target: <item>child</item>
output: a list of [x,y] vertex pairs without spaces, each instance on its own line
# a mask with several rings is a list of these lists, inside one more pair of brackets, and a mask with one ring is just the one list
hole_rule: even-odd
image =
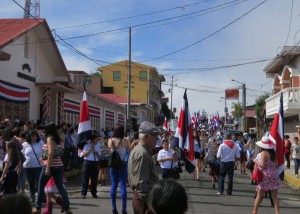
[[51,199],[52,197],[56,202],[56,203],[60,205],[61,207],[61,213],[65,212],[64,211],[63,205],[63,201],[61,197],[60,196],[56,196],[55,193],[59,191],[58,190],[55,184],[53,177],[51,177],[45,187],[45,192],[47,197],[46,208],[42,210],[42,214],[52,214],[52,209],[53,203]]
[[7,153],[5,156],[4,163],[5,161],[5,166],[2,175],[0,179],[0,183],[2,183],[1,187],[0,192],[4,194],[12,194],[17,193],[18,176],[19,177],[20,176],[21,168],[21,163],[20,152],[18,147],[16,143],[12,141],[9,141],[6,145],[6,149]]

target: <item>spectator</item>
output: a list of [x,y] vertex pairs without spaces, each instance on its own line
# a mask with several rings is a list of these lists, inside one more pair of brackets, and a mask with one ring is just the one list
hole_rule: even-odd
[[147,121],[141,123],[139,130],[139,143],[135,146],[130,155],[128,163],[128,180],[131,187],[133,191],[133,197],[132,202],[134,214],[144,214],[147,209],[147,200],[150,192],[155,183],[158,181],[158,176],[156,171],[155,164],[152,158],[152,149],[155,148],[157,139],[160,131],[155,125]]
[[30,203],[28,197],[23,194],[12,194],[10,195],[5,197],[1,200],[0,201],[0,206],[1,214],[31,214],[32,212],[32,208]]
[[294,143],[291,147],[291,159],[294,160],[295,172],[295,177],[298,178],[298,173],[300,161],[300,153],[299,142],[298,144],[299,140],[298,137],[294,137]]
[[157,182],[153,187],[149,195],[148,205],[149,207],[148,211],[145,213],[154,214],[183,214],[187,211],[188,207],[187,199],[188,199],[187,195],[183,186],[174,180],[172,179],[165,179]]
[[160,166],[162,169],[162,177],[163,179],[170,178],[170,171],[173,166],[174,156],[174,150],[173,150],[169,148],[169,144],[168,140],[164,139],[163,138],[162,145],[162,146],[164,148],[159,151],[157,160],[160,164]]
[[118,184],[120,183],[121,196],[122,202],[122,214],[126,214],[127,212],[127,196],[126,185],[128,173],[127,165],[128,155],[132,148],[127,138],[124,137],[125,133],[124,126],[119,124],[118,124],[114,127],[113,136],[108,142],[108,147],[111,151],[116,150],[120,157],[124,162],[124,166],[120,168],[110,168],[111,186],[110,194],[112,202],[112,210],[113,214],[117,214],[118,213],[116,205],[116,197]]
[[290,138],[289,135],[285,135],[284,138],[284,151],[286,162],[286,166],[289,170],[290,168],[290,155],[291,145],[292,145],[289,139]]
[[100,140],[99,144],[101,151],[101,155],[99,165],[99,173],[98,178],[99,186],[105,186],[106,184],[106,176],[108,165],[109,158],[110,154],[107,144],[108,144],[108,139],[104,137]]

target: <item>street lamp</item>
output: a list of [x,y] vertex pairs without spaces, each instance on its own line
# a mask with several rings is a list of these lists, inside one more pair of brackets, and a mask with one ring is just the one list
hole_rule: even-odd
[[243,100],[242,98],[243,114],[243,131],[246,132],[246,88],[245,83],[243,83],[239,81],[232,79],[230,80],[241,84],[242,86],[242,96]]
[[[227,123],[227,116],[228,110],[227,106],[226,97],[221,97],[220,99],[224,99],[225,101],[225,106],[224,110],[225,114],[225,121],[224,121],[226,125]],[[220,100],[220,101],[221,101],[222,100]]]

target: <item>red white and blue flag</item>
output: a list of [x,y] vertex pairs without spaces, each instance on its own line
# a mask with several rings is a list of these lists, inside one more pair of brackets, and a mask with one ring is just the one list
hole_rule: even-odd
[[167,118],[166,117],[164,118],[163,129],[165,131],[169,131],[168,128]]
[[193,133],[190,115],[188,105],[188,101],[187,97],[186,90],[185,90],[181,109],[178,122],[178,127],[177,125],[175,136],[178,140],[178,146],[180,150],[180,157],[185,163],[185,168],[187,172],[191,173],[193,172],[195,168],[194,157],[194,148]]
[[279,176],[282,181],[284,178],[284,123],[283,118],[284,120],[283,111],[283,100],[282,93],[281,91],[280,97],[280,101],[278,111],[275,116],[273,121],[269,135],[270,140],[275,144],[276,144],[277,166]]
[[87,142],[87,141],[91,139],[92,132],[91,123],[89,115],[89,110],[88,105],[86,92],[84,90],[83,94],[83,98],[80,109],[80,113],[78,131],[78,142],[77,147],[78,147],[82,149],[83,147]]

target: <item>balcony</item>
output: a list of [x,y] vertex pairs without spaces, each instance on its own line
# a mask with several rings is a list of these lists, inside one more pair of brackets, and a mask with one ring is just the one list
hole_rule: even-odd
[[[294,115],[300,115],[300,87],[293,88],[289,87],[281,91],[283,94],[283,103],[284,117],[286,117]],[[266,99],[266,117],[269,118],[273,118],[274,116],[278,111],[279,104],[280,100],[280,92]]]

